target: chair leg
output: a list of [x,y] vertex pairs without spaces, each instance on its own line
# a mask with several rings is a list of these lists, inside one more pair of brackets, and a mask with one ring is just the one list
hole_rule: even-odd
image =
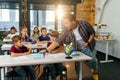
[[67,80],[67,68],[66,71],[66,77],[65,75],[66,79]]
[[60,80],[63,80],[63,74],[61,72],[60,76]]

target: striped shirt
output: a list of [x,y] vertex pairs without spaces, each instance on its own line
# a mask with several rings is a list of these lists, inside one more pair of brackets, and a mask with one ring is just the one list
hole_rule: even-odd
[[[91,35],[95,35],[95,32],[92,26],[86,21],[79,21],[77,22],[78,30],[78,31],[80,35],[81,36],[83,41],[86,42],[88,42],[89,38]],[[73,32],[74,31],[69,31],[65,30],[63,34],[64,35],[62,35],[56,40],[60,45],[64,43],[71,43],[72,41],[73,45],[75,51],[76,50],[78,49],[77,42],[75,38],[75,36]],[[95,39],[93,39],[89,44],[88,46],[91,50],[92,51],[94,49],[95,45]]]

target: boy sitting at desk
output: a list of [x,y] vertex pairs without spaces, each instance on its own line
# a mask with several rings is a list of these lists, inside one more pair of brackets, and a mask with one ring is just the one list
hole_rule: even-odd
[[[10,53],[11,51],[11,56],[13,57],[22,56],[29,55],[31,53],[31,49],[24,46],[24,44],[23,46],[21,42],[22,38],[18,35],[17,35],[13,37],[12,40],[14,44],[11,48]],[[26,80],[26,74],[29,75],[30,79],[31,80],[35,80],[35,74],[34,70],[32,66],[18,66],[20,67],[15,67],[14,70],[23,78],[20,80]]]
[[7,36],[6,39],[12,39],[13,36],[18,35],[20,34],[16,31],[16,28],[14,26],[10,28],[10,32]]
[[[47,64],[46,66],[49,72],[50,72],[51,80],[56,80],[56,77],[62,73],[62,71],[66,68],[61,64],[63,63],[56,63],[54,64]],[[51,41],[48,42],[48,46],[59,37],[59,32],[55,30],[50,33],[50,37]],[[55,48],[51,53],[55,53],[62,52],[64,51],[63,46],[59,46]],[[41,74],[43,75],[39,78],[41,79],[39,80],[44,80],[42,79],[41,78],[43,78],[41,77],[46,74]]]
[[41,27],[41,37],[40,35],[37,41],[37,43],[39,43],[44,42],[42,43],[47,42],[51,39],[50,38],[47,34],[47,30],[44,26],[42,29]]

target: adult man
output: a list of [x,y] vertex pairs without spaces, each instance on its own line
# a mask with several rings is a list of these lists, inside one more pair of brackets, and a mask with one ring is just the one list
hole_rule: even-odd
[[[73,46],[74,50],[80,51],[89,56],[93,58],[92,65],[92,69],[96,69],[95,62],[95,54],[93,52],[95,46],[95,42],[94,35],[95,37],[95,32],[91,25],[86,21],[78,21],[78,22],[76,21],[74,16],[71,14],[66,14],[63,18],[63,24],[66,30],[65,31],[62,36],[55,41],[47,48],[45,49],[47,50],[43,50],[40,52],[44,52],[48,51],[51,52],[51,50],[55,48],[55,47],[60,45],[63,44],[67,36],[67,39],[68,37],[70,41],[68,41],[73,43]],[[76,71],[79,76],[79,66],[77,61],[75,64]]]

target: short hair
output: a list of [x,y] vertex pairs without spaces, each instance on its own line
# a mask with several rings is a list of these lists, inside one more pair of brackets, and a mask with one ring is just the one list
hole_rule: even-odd
[[62,19],[64,20],[67,19],[72,22],[72,21],[76,21],[75,16],[73,14],[68,13],[64,14],[64,15]]
[[53,30],[50,34],[50,36],[59,37],[59,32],[55,30]]
[[14,42],[18,42],[20,40],[21,42],[22,39],[20,35],[15,35],[14,37],[13,35],[12,41]]
[[15,29],[16,31],[16,29],[13,25],[10,29],[10,30]]
[[43,30],[48,30],[44,27],[41,28],[41,33],[42,31]]

